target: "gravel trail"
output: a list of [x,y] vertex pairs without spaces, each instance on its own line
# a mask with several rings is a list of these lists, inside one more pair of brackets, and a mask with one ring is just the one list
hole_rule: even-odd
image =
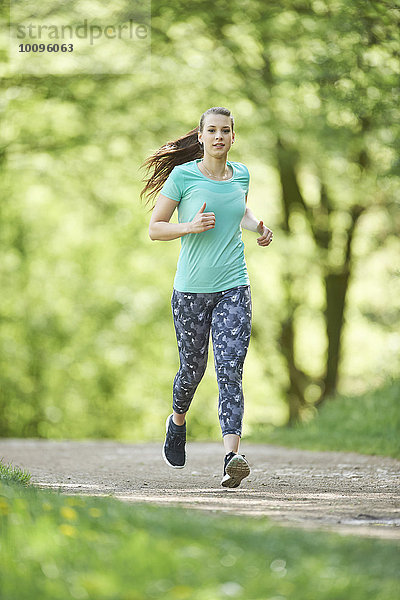
[[52,488],[68,494],[111,495],[128,502],[141,502],[254,516],[264,515],[281,525],[296,527],[330,530],[345,534],[364,535],[383,538],[400,539],[400,461],[389,458],[337,452],[315,452],[242,442],[241,449],[248,459],[252,470],[239,489],[225,489],[220,486],[223,456],[222,444],[194,442],[187,444],[187,463],[185,469],[175,470],[168,467],[161,458],[161,443],[130,444],[108,441],[61,441],[14,439],[1,439],[0,444],[0,458],[31,471],[33,483],[42,488]]

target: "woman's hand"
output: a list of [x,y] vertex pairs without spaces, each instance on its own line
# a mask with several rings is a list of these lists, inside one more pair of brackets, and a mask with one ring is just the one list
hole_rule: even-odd
[[192,221],[188,223],[188,233],[200,233],[211,229],[215,227],[215,214],[211,212],[209,213],[205,213],[206,203],[204,203],[200,209],[196,214],[192,220]]
[[259,246],[265,247],[269,245],[272,241],[273,236],[273,232],[268,228],[264,225],[263,221],[260,221],[257,227],[257,232],[261,234],[261,237],[257,238],[257,242]]

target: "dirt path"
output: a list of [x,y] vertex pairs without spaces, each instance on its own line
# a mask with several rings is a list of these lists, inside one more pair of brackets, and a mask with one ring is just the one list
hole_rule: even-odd
[[265,515],[283,525],[334,530],[338,532],[386,538],[400,538],[400,460],[347,453],[311,452],[272,446],[242,443],[241,451],[245,453],[253,470],[250,475],[237,490],[220,488],[222,456],[222,448],[220,443],[189,443],[187,448],[188,458],[186,468],[182,470],[172,470],[162,461],[160,444],[127,444],[105,441],[47,441],[7,439],[0,441],[0,458],[29,470],[36,485],[45,488],[53,488],[69,494],[112,495],[127,502],[146,502],[247,515]]

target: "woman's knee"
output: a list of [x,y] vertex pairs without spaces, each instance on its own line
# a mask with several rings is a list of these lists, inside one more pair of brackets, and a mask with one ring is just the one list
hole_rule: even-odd
[[205,374],[206,366],[202,367],[195,371],[191,372],[186,372],[182,377],[182,381],[187,385],[193,387],[197,387]]
[[196,369],[190,368],[183,368],[181,367],[176,376],[175,381],[175,385],[179,386],[179,387],[189,391],[190,390],[197,387],[204,375],[206,368],[206,364],[198,366]]
[[217,378],[219,384],[232,384],[241,385],[243,373],[243,368],[245,356],[235,355],[224,357],[223,359],[219,358],[215,360],[215,367]]

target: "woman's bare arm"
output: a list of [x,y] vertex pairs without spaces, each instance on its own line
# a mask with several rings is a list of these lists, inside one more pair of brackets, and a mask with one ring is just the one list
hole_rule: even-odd
[[170,223],[171,216],[179,203],[161,194],[160,193],[152,213],[149,228],[149,235],[152,240],[168,241],[181,237],[190,233],[200,233],[206,231],[215,227],[215,217],[214,213],[205,213],[206,204],[205,202],[191,222],[182,223]]
[[[241,227],[248,230],[259,233],[261,237],[257,238],[257,242],[259,246],[268,246],[272,241],[273,236],[273,232],[269,228],[264,225],[263,221],[259,221],[254,215],[250,208],[246,206],[246,210],[241,222]],[[246,203],[247,201],[247,194],[246,196]]]
[[255,232],[259,232],[258,227],[260,222],[254,215],[250,208],[246,206],[246,210],[241,222],[241,228],[249,230]]

